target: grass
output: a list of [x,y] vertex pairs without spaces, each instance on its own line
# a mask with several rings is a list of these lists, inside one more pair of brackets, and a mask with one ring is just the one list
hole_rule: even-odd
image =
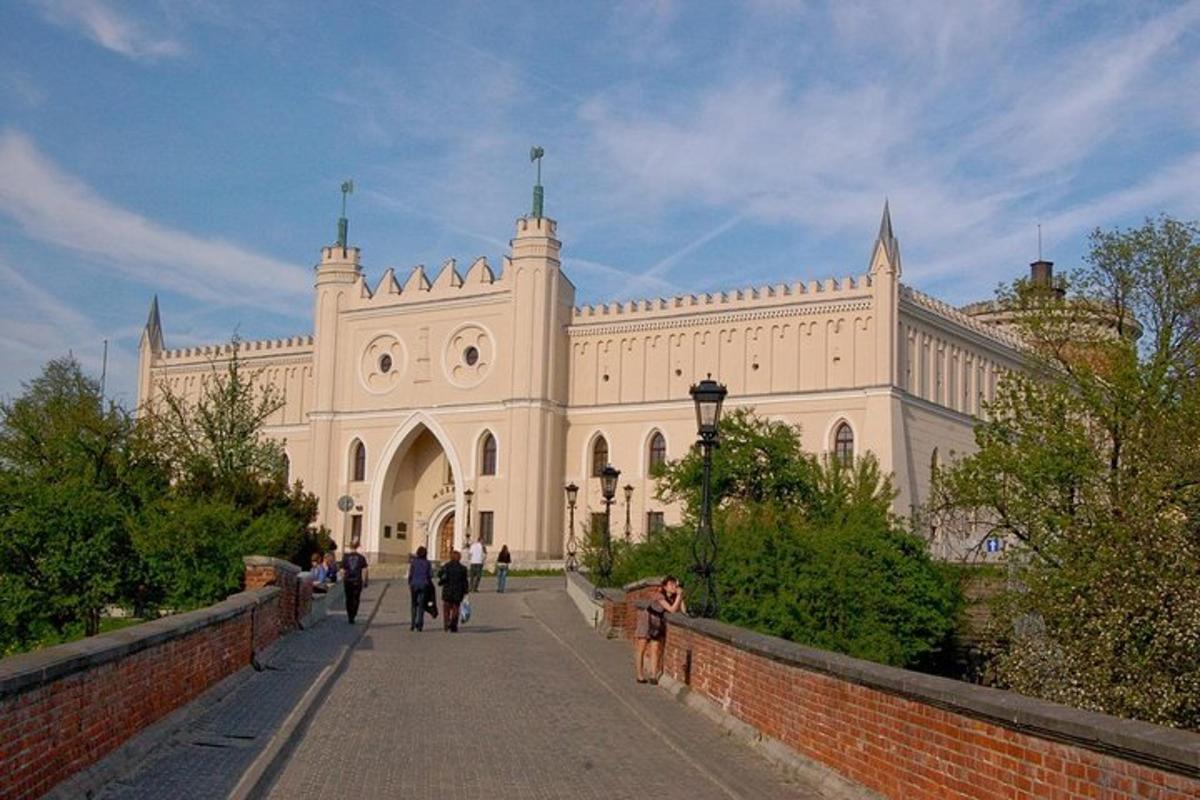
[[[508,573],[508,578],[525,577],[556,577],[564,574],[562,569],[510,569]],[[496,574],[494,570],[489,571],[485,571],[485,575],[492,577]]]

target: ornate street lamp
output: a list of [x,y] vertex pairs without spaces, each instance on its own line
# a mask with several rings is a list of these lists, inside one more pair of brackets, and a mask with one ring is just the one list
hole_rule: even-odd
[[627,544],[631,539],[631,502],[634,488],[630,483],[623,487],[625,499],[626,509],[624,533],[624,537]]
[[705,617],[715,616],[717,609],[717,595],[715,583],[715,567],[717,552],[717,544],[712,524],[711,473],[711,450],[718,445],[718,430],[723,401],[727,393],[726,387],[713,380],[710,373],[707,378],[689,388],[696,408],[699,441],[703,455],[702,498],[700,518],[692,548],[694,560],[692,568],[698,579],[700,597],[690,607],[694,614]]
[[603,468],[600,476],[602,493],[605,504],[605,518],[603,534],[603,546],[600,554],[599,573],[600,585],[605,587],[611,577],[613,561],[611,534],[611,506],[615,497],[620,471],[609,464]]
[[578,567],[577,554],[577,545],[574,524],[574,515],[579,487],[572,482],[565,487],[566,497],[569,510],[569,523],[566,547],[566,560],[564,566],[567,571],[576,571]]
[[471,542],[471,520],[472,516],[471,509],[472,500],[474,492],[468,488],[463,493],[466,504],[466,518],[464,526],[464,551],[469,549]]

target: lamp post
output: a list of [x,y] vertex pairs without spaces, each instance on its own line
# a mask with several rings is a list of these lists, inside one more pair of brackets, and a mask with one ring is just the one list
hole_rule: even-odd
[[606,586],[612,574],[613,560],[611,533],[611,508],[616,492],[620,471],[608,463],[601,472],[601,485],[602,493],[605,504],[605,520],[603,534],[603,546],[600,554],[599,567],[600,586]]
[[715,567],[717,552],[717,544],[712,524],[711,471],[711,450],[718,445],[718,428],[723,401],[727,393],[726,387],[713,380],[710,373],[707,378],[692,386],[690,390],[696,409],[699,442],[703,456],[702,493],[701,513],[692,549],[694,561],[692,571],[697,575],[699,598],[691,607],[693,614],[705,617],[715,616],[718,604],[715,582]]
[[471,517],[472,519],[471,506],[474,492],[468,488],[463,494],[466,502],[466,517],[464,527],[464,550],[469,549],[471,541]]
[[574,515],[579,487],[572,482],[565,487],[566,496],[569,512],[569,524],[566,545],[566,559],[564,567],[567,571],[576,571],[578,567],[577,554],[577,545],[574,524]]
[[624,537],[627,544],[631,539],[631,502],[634,488],[630,483],[623,487],[625,499],[626,509],[624,533]]

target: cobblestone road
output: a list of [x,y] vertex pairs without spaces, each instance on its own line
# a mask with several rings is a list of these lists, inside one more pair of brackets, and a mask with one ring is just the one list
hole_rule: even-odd
[[313,629],[286,636],[266,655],[266,669],[260,673],[245,669],[197,701],[196,715],[119,780],[110,782],[96,793],[97,800],[182,800],[226,797],[317,677],[363,630],[364,622],[382,590],[383,583],[374,583],[365,591],[358,624],[350,627],[340,606]]
[[629,644],[604,640],[586,626],[558,579],[514,579],[503,596],[487,590],[473,596],[475,618],[456,635],[444,634],[437,619],[422,634],[408,631],[408,594],[402,583],[392,586],[368,630],[299,739],[270,790],[271,798],[379,798],[432,797],[499,800],[506,798],[660,798],[818,798],[816,791],[786,780],[750,748],[722,733],[713,723],[671,699],[665,691],[633,682]]

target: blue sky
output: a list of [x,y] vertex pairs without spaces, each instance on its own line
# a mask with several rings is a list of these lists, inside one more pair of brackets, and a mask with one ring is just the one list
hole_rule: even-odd
[[498,267],[517,216],[528,211],[532,173],[529,145],[545,146],[546,213],[559,221],[565,264],[582,303],[862,273],[886,196],[903,246],[905,281],[956,304],[990,296],[998,282],[1019,276],[1036,254],[1036,224],[1043,225],[1045,254],[1064,268],[1080,264],[1092,228],[1135,225],[1148,215],[1200,216],[1200,3],[788,2],[469,3],[8,0],[0,8],[0,196],[0,395],[16,393],[47,359],[71,351],[98,374],[103,339],[110,340],[109,389],[120,399],[133,402],[138,338],[152,294],[160,296],[168,347],[309,333],[311,269],[320,246],[333,240],[343,178],[355,179],[350,228],[372,284],[384,270],[485,256]]

